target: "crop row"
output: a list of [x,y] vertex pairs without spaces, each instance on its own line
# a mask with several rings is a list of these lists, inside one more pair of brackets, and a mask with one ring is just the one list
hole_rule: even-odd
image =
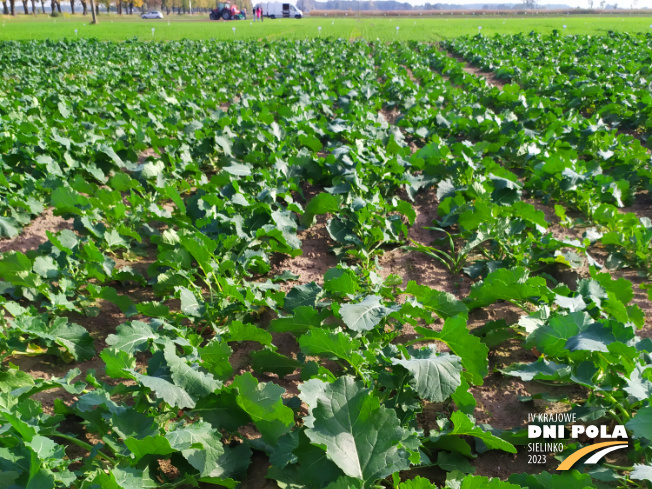
[[531,89],[552,99],[567,111],[578,111],[586,115],[596,114],[607,123],[632,133],[648,136],[652,127],[652,99],[650,95],[650,51],[652,36],[610,32],[608,36],[566,36],[554,30],[551,35],[542,35],[535,33],[489,37],[480,35],[447,41],[443,44],[472,63],[496,74],[497,78],[518,83],[525,89]]

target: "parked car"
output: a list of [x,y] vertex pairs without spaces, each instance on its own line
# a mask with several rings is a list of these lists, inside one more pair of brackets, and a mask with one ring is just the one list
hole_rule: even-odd
[[163,15],[161,12],[157,11],[150,11],[152,12],[143,13],[141,16],[142,19],[163,19]]
[[265,2],[256,5],[255,7],[262,7],[264,17],[269,17],[270,19],[283,18],[292,18],[301,19],[303,16],[303,12],[292,3],[270,2]]

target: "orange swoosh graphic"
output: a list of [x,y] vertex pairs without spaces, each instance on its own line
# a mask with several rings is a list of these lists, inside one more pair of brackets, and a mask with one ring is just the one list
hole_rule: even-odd
[[564,460],[557,468],[556,470],[567,470],[571,468],[576,462],[584,456],[590,453],[609,446],[620,445],[628,445],[628,442],[617,441],[612,442],[604,442],[590,445],[579,450],[575,452]]

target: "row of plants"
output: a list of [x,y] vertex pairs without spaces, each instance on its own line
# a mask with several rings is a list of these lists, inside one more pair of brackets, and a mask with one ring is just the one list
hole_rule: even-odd
[[651,34],[635,34],[610,32],[603,36],[566,35],[555,30],[549,35],[532,32],[528,34],[485,36],[480,34],[445,41],[444,46],[485,70],[494,72],[497,78],[510,82],[515,82],[527,89],[531,89],[552,99],[559,105],[570,111],[577,111],[590,116],[596,114],[604,121],[616,127],[642,135],[649,134],[652,123],[652,100],[649,93],[650,51]]

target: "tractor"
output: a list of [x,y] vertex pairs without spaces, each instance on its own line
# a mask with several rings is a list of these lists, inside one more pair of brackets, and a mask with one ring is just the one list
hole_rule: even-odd
[[233,5],[229,2],[222,2],[218,1],[216,5],[216,9],[211,10],[210,17],[211,20],[220,20],[218,19],[229,20],[236,19],[240,20],[246,18],[244,13],[240,11],[236,5]]

